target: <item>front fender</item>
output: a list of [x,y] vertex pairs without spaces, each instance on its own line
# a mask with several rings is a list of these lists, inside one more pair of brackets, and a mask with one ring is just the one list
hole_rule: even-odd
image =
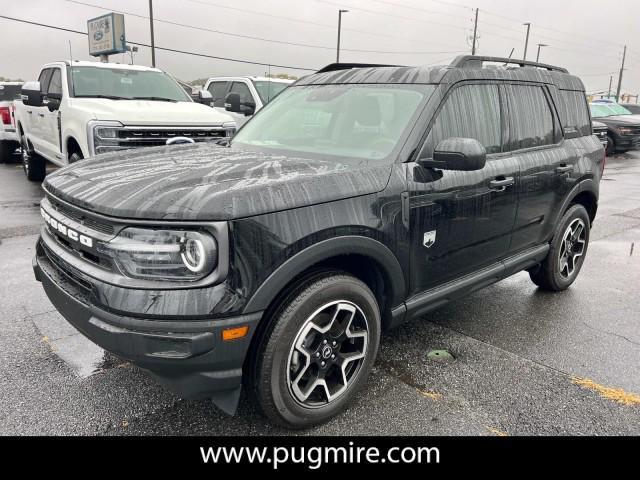
[[249,300],[245,306],[244,313],[256,312],[265,310],[285,286],[295,277],[319,262],[341,255],[356,254],[366,256],[377,262],[382,268],[389,281],[391,289],[392,306],[397,306],[403,302],[406,289],[403,271],[398,260],[391,250],[382,243],[372,238],[352,235],[347,235],[323,240],[301,251],[279,266],[260,286]]

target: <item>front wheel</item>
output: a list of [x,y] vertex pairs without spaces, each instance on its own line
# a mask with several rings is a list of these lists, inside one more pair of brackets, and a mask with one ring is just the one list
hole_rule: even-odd
[[584,262],[588,246],[590,231],[590,219],[584,206],[576,204],[570,207],[557,225],[548,255],[537,268],[529,272],[532,281],[542,289],[553,291],[565,290],[574,282]]
[[257,399],[264,413],[274,422],[291,428],[304,428],[326,421],[341,412],[353,398],[355,393],[363,386],[372,367],[377,353],[380,335],[380,314],[375,296],[363,282],[347,274],[338,272],[327,272],[309,280],[291,293],[274,313],[273,321],[258,348],[253,383]]
[[615,142],[612,136],[608,134],[607,139],[607,144],[605,150],[606,156],[610,156],[616,153],[616,149]]

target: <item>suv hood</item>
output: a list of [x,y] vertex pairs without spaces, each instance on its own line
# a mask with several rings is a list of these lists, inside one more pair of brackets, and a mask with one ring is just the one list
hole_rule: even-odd
[[118,121],[126,125],[190,126],[220,124],[233,121],[231,116],[204,105],[193,102],[176,102],[141,100],[117,100],[93,98],[73,98],[73,108],[84,110],[97,120],[105,120]]
[[620,116],[597,117],[597,121],[604,123],[608,125],[629,126],[640,126],[640,116],[634,115],[622,115]]
[[67,166],[46,177],[43,189],[60,199],[94,212],[110,216],[135,219],[176,220],[226,220],[299,207],[377,192],[386,187],[392,165],[358,159],[334,161],[318,159],[305,159],[218,146],[214,143],[155,147],[102,155]]

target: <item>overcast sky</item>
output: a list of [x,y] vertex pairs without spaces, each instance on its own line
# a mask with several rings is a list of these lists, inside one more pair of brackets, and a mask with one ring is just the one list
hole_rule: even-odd
[[[513,58],[522,58],[526,29],[522,22],[532,23],[527,58],[534,60],[538,43],[549,44],[541,50],[541,61],[566,67],[583,79],[588,91],[607,90],[611,74],[615,88],[624,43],[628,45],[627,62],[622,91],[634,94],[640,92],[640,1],[636,0],[478,0],[154,0],[156,46],[246,60],[297,67],[318,68],[335,61],[337,9],[351,10],[343,16],[341,61],[407,64],[445,64],[458,54],[470,51],[470,38],[473,30],[473,8],[479,7],[479,54],[507,56],[514,47]],[[74,59],[89,59],[86,36],[18,23],[0,18],[0,76],[34,79],[44,62],[69,58],[69,40]],[[111,10],[125,12],[127,40],[150,43],[147,0],[80,0],[88,6],[71,0],[0,0],[0,14],[86,32],[86,20]],[[156,65],[185,80],[219,75],[246,74],[261,75],[268,71],[266,67],[157,51]],[[149,49],[141,47],[134,63],[151,65]],[[302,70],[271,67],[271,73],[305,74]],[[121,55],[114,55],[112,61],[129,61]]]

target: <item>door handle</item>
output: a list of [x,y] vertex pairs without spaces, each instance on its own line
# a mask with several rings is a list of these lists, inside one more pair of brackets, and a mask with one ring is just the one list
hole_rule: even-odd
[[43,113],[39,113],[38,115],[43,118],[44,118],[45,115]]
[[514,184],[514,177],[504,177],[500,176],[493,180],[489,184],[491,190],[499,191],[503,191],[506,187]]
[[571,165],[562,164],[556,168],[556,172],[559,173],[564,173],[573,170],[573,166]]
[[33,113],[32,110],[27,110],[28,115],[29,114],[32,114]]

